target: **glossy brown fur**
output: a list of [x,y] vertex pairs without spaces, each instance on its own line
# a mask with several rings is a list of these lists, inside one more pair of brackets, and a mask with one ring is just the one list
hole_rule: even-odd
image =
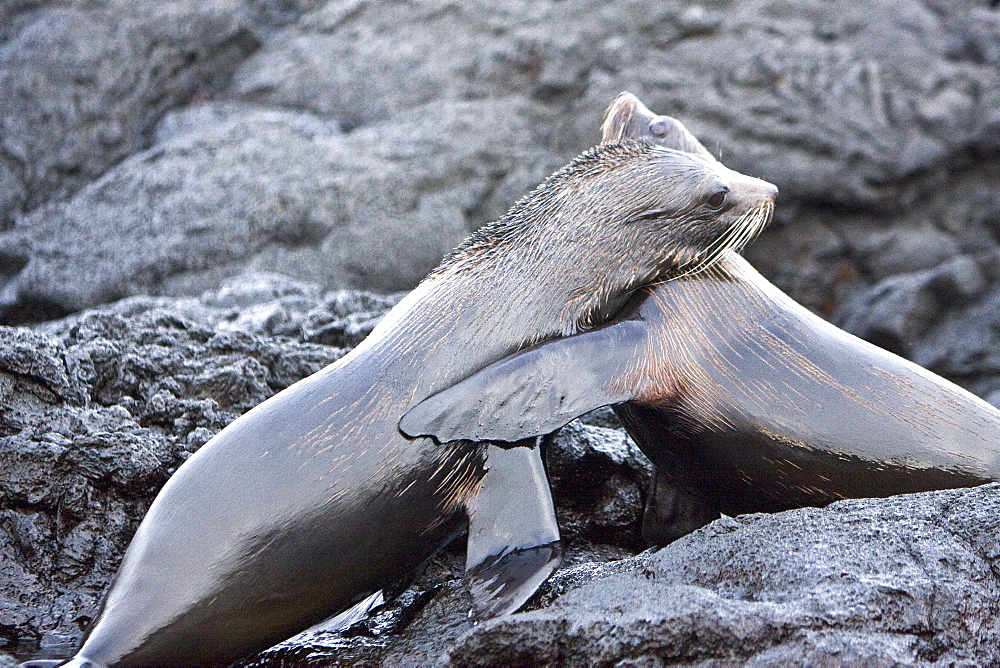
[[[430,435],[445,443],[459,437],[513,441],[556,430],[570,420],[601,405],[613,405],[631,435],[656,466],[643,531],[651,543],[667,543],[720,515],[781,510],[855,497],[877,496],[973,485],[1000,479],[1000,410],[926,370],[836,328],[789,299],[734,252],[726,250],[712,265],[647,288],[613,323],[581,335],[540,345],[494,364],[415,407],[401,420],[401,428],[410,435]],[[639,138],[664,141],[704,156],[708,154],[678,121],[652,114],[634,97],[624,93],[610,109],[604,128],[606,139]],[[651,129],[666,126],[659,139]]]
[[980,484],[1000,478],[1000,412],[962,389],[909,362],[833,327],[788,298],[734,253],[698,277],[668,283],[654,289],[642,305],[639,317],[647,325],[648,343],[636,358],[636,367],[621,374],[615,382],[638,390],[634,400],[615,407],[630,433],[659,469],[660,477],[725,514],[781,510],[848,498],[886,495]]
[[[615,407],[631,434],[658,466],[645,531],[653,543],[670,541],[722,512],[730,514],[780,510],[827,503],[842,498],[878,496],[981,484],[1000,478],[1000,411],[940,377],[835,328],[791,300],[733,252],[728,254],[696,280],[681,278],[654,289],[645,307],[660,314],[649,318],[650,344],[643,362],[645,379],[636,400]],[[636,97],[623,93],[608,110],[602,130],[604,140],[643,139],[712,159],[697,139],[673,118],[652,114]]]
[[462,526],[467,508],[475,520],[502,490],[482,493],[487,447],[481,443],[441,447],[426,439],[408,440],[396,429],[400,417],[411,406],[490,363],[535,342],[575,333],[607,319],[636,289],[696,266],[716,239],[732,238],[760,215],[752,181],[733,186],[734,202],[722,212],[706,211],[705,201],[729,175],[701,158],[639,142],[602,146],[584,154],[515,206],[507,217],[478,231],[395,308],[363,343],[341,360],[289,388],[239,418],[191,457],[164,486],[134,537],[102,609],[72,664],[77,665],[207,665],[225,663],[288,637],[408,574]]

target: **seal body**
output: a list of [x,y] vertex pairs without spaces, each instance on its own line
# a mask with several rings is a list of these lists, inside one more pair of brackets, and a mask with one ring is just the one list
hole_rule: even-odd
[[1000,479],[1000,410],[927,370],[830,325],[787,297],[734,253],[693,281],[682,279],[653,290],[638,316],[648,325],[650,367],[621,381],[642,385],[636,399],[614,407],[628,430],[657,468],[643,531],[651,542],[665,543],[723,513],[773,512],[797,507],[822,505],[843,498],[872,497],[975,485]]
[[[431,436],[445,442],[461,437],[513,441],[556,430],[570,420],[601,405],[613,405],[630,434],[654,464],[654,480],[644,517],[643,530],[650,543],[666,543],[725,513],[770,512],[854,497],[881,496],[979,484],[1000,479],[1000,410],[929,371],[832,326],[790,299],[733,252],[727,251],[700,273],[681,276],[646,290],[616,323],[575,337],[547,343],[497,363],[412,409],[400,422],[404,433]],[[655,115],[626,93],[611,107],[605,125],[605,140],[639,136],[703,156],[708,153],[676,120]]]
[[496,363],[410,410],[400,424],[406,434],[433,436],[443,442],[466,438],[512,441],[558,429],[572,419],[602,405],[613,405],[630,434],[656,467],[655,482],[644,522],[644,532],[653,543],[666,543],[724,513],[770,512],[855,497],[881,496],[980,484],[1000,479],[1000,411],[956,385],[908,361],[838,329],[791,300],[733,252],[707,271],[653,287],[622,320],[590,332],[537,346]]
[[408,440],[396,428],[408,408],[494,361],[538,341],[573,334],[606,321],[643,286],[690,269],[744,238],[770,210],[773,188],[688,154],[644,143],[624,143],[594,148],[555,174],[502,219],[479,230],[387,315],[371,335],[346,357],[269,399],[228,426],[180,467],[155,500],[137,532],[73,665],[218,665],[262,649],[343,610],[412,572],[469,520],[468,567],[481,570],[483,611],[493,614],[518,607],[558,563],[558,534],[538,453],[525,447],[509,452],[480,443],[441,447],[426,439]]

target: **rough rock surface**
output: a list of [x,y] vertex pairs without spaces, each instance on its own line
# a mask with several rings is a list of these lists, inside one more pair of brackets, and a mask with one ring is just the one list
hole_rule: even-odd
[[[484,219],[477,213],[492,190],[514,173],[534,164],[535,134],[521,116],[478,101],[417,109],[406,119],[342,135],[336,122],[304,113],[228,105],[198,106],[166,119],[158,134],[162,141],[122,163],[68,201],[46,206],[21,219],[23,224],[0,243],[0,256],[30,258],[7,287],[8,302],[51,313],[68,312],[133,293],[191,293],[247,268],[296,268],[291,274],[328,285],[344,285],[389,291],[410,287]],[[529,108],[531,103],[510,99],[507,110]],[[518,176],[518,190],[527,189],[530,179]]]
[[[282,388],[339,358],[346,349],[307,341],[313,339],[353,344],[395,300],[361,293],[320,293],[316,288],[261,275],[234,282],[207,296],[170,305],[165,299],[135,299],[46,325],[45,331],[0,327],[0,494],[0,638],[38,638],[49,644],[77,636],[118,564],[124,548],[151,499],[175,467],[228,422]],[[272,335],[275,328],[291,336]]]
[[1000,485],[971,489],[839,502],[824,509],[802,509],[776,514],[723,518],[657,552],[590,569],[547,607],[481,624],[458,641],[446,659],[455,665],[668,665],[697,663],[701,665],[993,665],[1000,647],[1000,537]]
[[239,0],[174,0],[151,3],[107,1],[42,3],[14,1],[0,8],[0,154],[0,230],[19,212],[35,207],[49,199],[70,194],[102,174],[106,169],[143,147],[161,115],[172,107],[184,104],[222,85],[240,62],[260,44],[246,22]]
[[[391,290],[410,288],[464,232],[497,215],[550,169],[594,142],[601,111],[618,91],[630,88],[655,109],[678,116],[731,166],[776,182],[782,193],[775,223],[749,252],[751,260],[795,298],[863,335],[887,338],[865,323],[865,310],[882,295],[917,306],[890,334],[907,352],[983,394],[1000,391],[1000,375],[990,359],[1000,252],[1000,158],[1000,8],[987,0],[897,0],[875,4],[807,0],[580,2],[509,0],[487,3],[338,0],[263,0],[159,3],[65,2],[45,5],[19,0],[0,8],[0,55],[17,92],[0,103],[0,143],[21,146],[0,150],[0,192],[14,227],[0,237],[0,320],[37,321],[132,294],[196,294],[248,266],[338,287]],[[909,296],[924,273],[954,260],[966,266],[953,276],[959,296],[928,307],[924,298]],[[145,77],[135,73],[146,44],[155,57]],[[96,39],[127,32],[129,39]]]

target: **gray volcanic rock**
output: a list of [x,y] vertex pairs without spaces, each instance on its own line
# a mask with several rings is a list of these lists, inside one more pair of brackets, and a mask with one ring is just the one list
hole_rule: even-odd
[[327,665],[331,662],[374,665],[730,665],[993,665],[1000,642],[1000,577],[996,574],[1000,553],[1000,484],[978,488],[838,502],[824,509],[809,508],[776,514],[724,517],[662,549],[615,561],[574,559],[547,582],[521,613],[472,625],[467,619],[468,601],[454,557],[440,561],[400,599],[344,632],[312,631],[268,651],[243,665]]
[[239,0],[174,0],[152,3],[109,0],[100,2],[46,3],[12,2],[0,9],[0,113],[0,230],[7,226],[14,215],[50,199],[72,193],[127,156],[143,147],[160,116],[172,107],[183,104],[224,84],[239,62],[260,44],[247,26]]
[[[0,491],[0,639],[36,638],[50,644],[75,639],[92,613],[147,505],[175,467],[231,420],[284,387],[338,359],[346,349],[303,341],[310,329],[294,326],[324,319],[330,338],[338,327],[346,342],[362,335],[366,324],[385,312],[395,300],[362,293],[319,294],[318,288],[275,277],[248,277],[198,299],[138,298],[46,325],[43,332],[0,326]],[[233,318],[256,309],[286,314],[285,318]],[[266,333],[278,325],[295,338]]]
[[841,310],[836,323],[847,330],[967,386],[978,394],[986,396],[1000,388],[1000,334],[1000,291],[995,288],[987,292],[989,269],[986,265],[995,261],[992,257],[978,261],[963,254],[930,270],[900,274],[884,279],[871,288],[852,297]]
[[989,485],[979,488],[835,503],[825,509],[803,509],[776,514],[723,518],[655,553],[595,569],[543,609],[485,622],[463,637],[449,655],[449,665],[671,665],[697,662],[701,665],[992,665],[1000,642],[1000,579],[996,573],[1000,550],[1000,486]]
[[362,286],[387,292],[413,286],[473,229],[507,207],[510,189],[521,192],[552,168],[536,147],[538,134],[527,120],[534,112],[532,102],[511,98],[501,101],[436,104],[411,112],[406,120],[389,122],[343,136],[335,122],[308,114],[226,104],[195,107],[167,118],[157,134],[162,143],[130,158],[66,202],[46,206],[19,220],[17,227],[0,239],[0,258],[26,258],[3,290],[10,320],[71,311],[136,293],[191,293],[218,284],[219,279],[249,269],[271,270],[277,266],[293,276],[327,285]]
[[571,547],[592,543],[612,545],[635,551],[646,547],[641,534],[641,521],[647,490],[651,479],[652,465],[623,430],[573,422],[562,429],[546,450],[545,459],[563,541]]
[[941,170],[942,164],[994,133],[1000,87],[996,44],[1000,31],[995,13],[974,3],[927,3],[905,0],[870,5],[844,0],[832,3],[755,0],[748,2],[634,2],[612,5],[596,0],[568,4],[509,0],[499,3],[368,1],[328,3],[287,28],[240,68],[231,87],[234,95],[257,102],[308,109],[340,118],[348,128],[366,125],[432,100],[474,98],[524,92],[565,110],[554,144],[572,153],[592,144],[602,108],[623,88],[637,93],[653,109],[680,116],[709,147],[718,147],[735,168],[766,176],[794,199],[886,207],[908,202],[914,189],[908,180],[917,173]]
[[[248,266],[337,287],[391,290],[410,288],[465,231],[497,216],[552,168],[595,141],[601,111],[621,89],[632,89],[654,110],[677,115],[732,167],[774,181],[782,191],[775,223],[749,251],[750,260],[792,296],[827,317],[856,320],[846,302],[896,275],[925,271],[963,255],[987,269],[1000,250],[1000,139],[1000,10],[984,0],[897,0],[881,3],[751,0],[604,3],[507,0],[491,3],[286,0],[249,0],[227,16],[239,34],[252,29],[263,45],[250,58],[220,61],[217,77],[198,89],[216,97],[169,114],[156,132],[156,146],[100,176],[110,163],[69,172],[72,189],[31,189],[30,211],[0,241],[0,317],[9,323],[40,320],[133,293],[195,294]],[[69,13],[100,24],[112,13],[156,23],[173,10],[96,2],[49,5],[18,1],[0,8],[2,53],[18,53],[26,64],[73,57],[55,48],[42,55],[22,45],[33,30]],[[157,91],[155,111],[130,114],[131,139],[115,144],[113,163],[146,146],[153,122],[169,107],[187,104],[162,66],[142,91]],[[21,173],[52,173],[40,156],[5,168],[9,154],[0,150],[0,190],[19,202],[28,196]],[[998,278],[984,269],[981,295],[946,303],[940,319],[959,323],[997,292]],[[41,108],[30,96],[1,118],[13,128]],[[985,367],[960,379],[972,388],[1000,387],[1000,376]],[[191,40],[228,59],[214,41],[230,33],[188,28]],[[72,131],[56,128],[37,141],[17,130],[15,141],[79,143]],[[170,3],[179,14],[217,12],[218,3]],[[68,204],[50,200],[98,178]],[[957,344],[935,356],[965,357]],[[196,56],[192,68],[216,62]]]
[[[347,128],[369,125],[431,101],[501,97],[512,94],[528,94],[545,102],[580,94],[586,87],[587,70],[602,66],[602,42],[615,34],[619,42],[639,34],[676,9],[657,9],[654,2],[625,3],[614,7],[592,0],[567,6],[560,3],[516,0],[488,3],[465,3],[442,0],[422,2],[352,0],[330,3],[306,15],[267,43],[258,55],[240,68],[232,83],[232,95],[252,102],[307,109],[339,118]],[[610,102],[610,97],[588,113],[588,128],[569,143],[574,153],[595,143],[600,110]]]
[[665,18],[667,27],[651,34],[644,49],[628,48],[613,76],[589,87],[568,116],[585,131],[594,116],[586,111],[624,85],[640,96],[650,108],[679,116],[707,147],[719,150],[726,163],[741,171],[763,176],[777,184],[785,201],[833,203],[887,209],[907,204],[930,185],[914,175],[941,170],[993,129],[1000,90],[1000,69],[962,39],[977,35],[990,42],[1000,38],[1000,27],[994,13],[973,3],[924,3],[911,0],[864,4],[849,1],[819,3],[778,0],[727,3],[684,3]]

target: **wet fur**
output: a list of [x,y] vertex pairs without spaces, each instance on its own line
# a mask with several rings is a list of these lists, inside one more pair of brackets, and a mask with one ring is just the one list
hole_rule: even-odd
[[75,662],[124,665],[202,665],[223,663],[278,642],[406,575],[443,544],[462,523],[466,507],[476,499],[485,474],[483,444],[435,445],[428,439],[406,440],[397,429],[398,419],[413,405],[485,366],[532,343],[585,330],[613,316],[638,288],[687,271],[704,258],[709,245],[748,215],[744,205],[708,215],[703,207],[720,179],[715,166],[699,158],[642,142],[625,142],[588,151],[516,205],[506,217],[476,233],[386,316],[373,333],[346,357],[275,396],[232,423],[180,467],[155,500],[137,532]]
[[[730,249],[722,249],[715,260],[644,290],[617,322],[579,336],[546,343],[496,363],[412,409],[400,423],[406,433],[434,436],[444,442],[465,437],[514,441],[552,431],[588,410],[611,403],[638,444],[657,467],[647,506],[643,531],[654,545],[671,541],[720,515],[781,510],[851,497],[878,496],[972,485],[1000,479],[1000,410],[931,372],[831,326],[783,294]],[[615,140],[626,134],[648,139],[652,125],[666,119],[652,114],[634,97],[624,93],[610,110],[604,138]],[[694,139],[679,131],[682,143]]]

